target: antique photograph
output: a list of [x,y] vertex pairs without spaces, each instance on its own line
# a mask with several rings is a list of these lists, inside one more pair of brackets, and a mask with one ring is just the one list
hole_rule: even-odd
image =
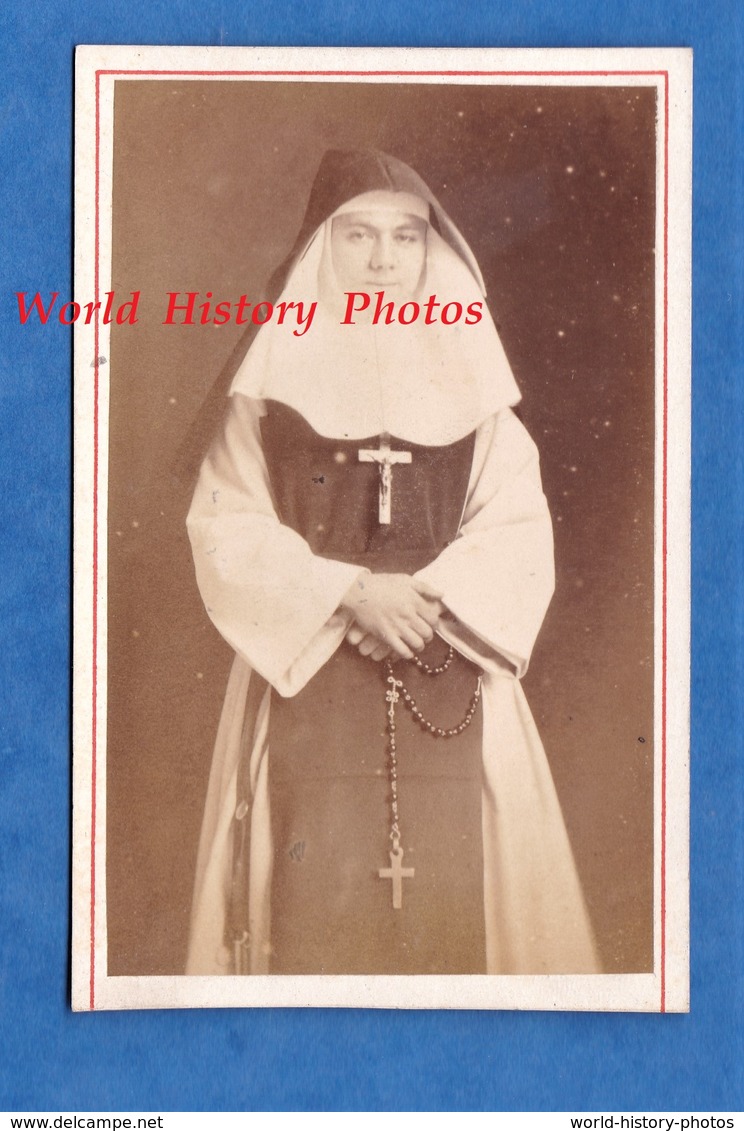
[[249,1005],[680,1010],[687,1009],[687,692],[689,673],[689,222],[690,58],[685,51],[531,52],[99,48],[78,52],[75,293],[65,315],[75,326],[75,714],[73,1000],[74,1009]]

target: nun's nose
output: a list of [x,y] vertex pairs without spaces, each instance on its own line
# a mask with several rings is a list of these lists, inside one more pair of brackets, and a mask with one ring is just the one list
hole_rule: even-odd
[[397,263],[397,259],[396,248],[393,240],[386,234],[380,234],[374,240],[371,251],[370,266],[377,271],[388,270],[393,269]]

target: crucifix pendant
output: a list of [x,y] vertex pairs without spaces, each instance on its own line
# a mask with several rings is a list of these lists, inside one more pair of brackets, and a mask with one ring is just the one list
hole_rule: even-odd
[[412,453],[404,451],[395,451],[390,448],[390,435],[384,432],[380,437],[379,449],[360,449],[357,456],[361,462],[374,462],[378,464],[380,476],[379,493],[379,523],[384,526],[391,523],[392,486],[392,469],[395,464],[410,464],[412,460]]
[[402,879],[407,878],[414,878],[415,868],[402,868],[403,850],[399,847],[389,852],[391,866],[387,868],[382,868],[377,871],[380,878],[392,880],[392,908],[398,910],[402,908]]

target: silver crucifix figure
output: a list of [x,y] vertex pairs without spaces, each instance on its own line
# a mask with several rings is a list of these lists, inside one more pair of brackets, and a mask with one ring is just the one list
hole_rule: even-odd
[[390,524],[391,520],[392,486],[392,469],[394,464],[409,464],[413,461],[411,452],[390,450],[390,435],[384,432],[380,437],[380,442],[378,450],[368,449],[360,449],[358,455],[359,460],[363,462],[376,462],[379,466],[380,477],[379,494],[379,524]]

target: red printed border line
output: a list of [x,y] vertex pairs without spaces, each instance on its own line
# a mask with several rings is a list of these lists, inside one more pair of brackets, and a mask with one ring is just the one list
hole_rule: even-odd
[[[662,669],[661,692],[661,809],[660,864],[660,1012],[666,1012],[666,859],[667,823],[666,802],[667,780],[667,668],[668,440],[668,271],[669,157],[669,72],[665,70],[587,70],[515,71],[485,70],[378,70],[170,70],[98,69],[95,73],[95,174],[94,301],[100,301],[99,251],[100,247],[100,81],[103,76],[279,77],[369,77],[577,77],[655,77],[664,79],[663,310],[662,499]],[[99,378],[99,322],[94,322],[94,434],[93,533],[92,704],[90,959],[89,1000],[90,1011],[95,1010],[96,854],[98,598]]]

